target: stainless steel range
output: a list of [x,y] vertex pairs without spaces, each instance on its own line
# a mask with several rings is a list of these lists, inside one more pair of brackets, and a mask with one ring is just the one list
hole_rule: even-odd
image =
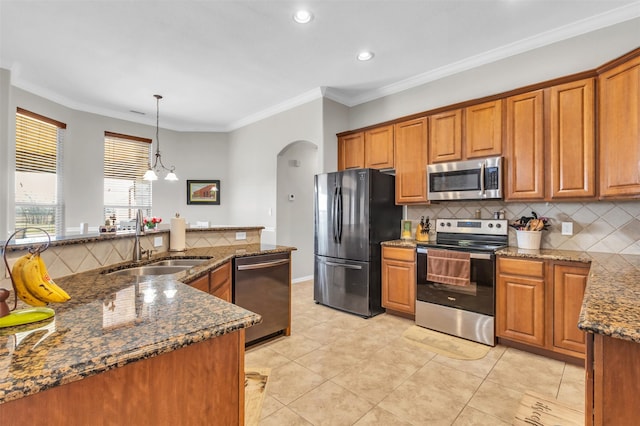
[[508,220],[464,219],[436,219],[436,242],[417,243],[417,287],[416,320],[417,325],[489,345],[495,346],[495,251],[508,246]]

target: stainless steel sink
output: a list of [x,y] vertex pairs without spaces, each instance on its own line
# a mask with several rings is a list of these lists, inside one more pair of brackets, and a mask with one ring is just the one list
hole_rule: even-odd
[[107,275],[123,275],[134,276],[157,275],[167,275],[174,274],[188,269],[192,266],[181,266],[151,265],[152,266],[146,265],[148,266],[141,266],[118,270],[111,272],[107,273]]
[[157,266],[183,266],[190,267],[199,265],[206,262],[211,259],[167,259],[151,263],[150,265]]
[[177,273],[195,267],[212,259],[210,258],[174,258],[161,260],[146,265],[136,266],[132,265],[131,267],[110,272],[106,272],[107,275],[147,276],[150,275],[168,275]]

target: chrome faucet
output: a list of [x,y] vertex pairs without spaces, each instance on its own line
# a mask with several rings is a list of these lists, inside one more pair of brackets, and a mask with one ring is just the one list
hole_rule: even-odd
[[133,261],[136,262],[142,260],[143,251],[140,242],[140,236],[145,234],[144,229],[143,216],[142,209],[138,209],[136,216],[135,235],[135,239],[133,249]]

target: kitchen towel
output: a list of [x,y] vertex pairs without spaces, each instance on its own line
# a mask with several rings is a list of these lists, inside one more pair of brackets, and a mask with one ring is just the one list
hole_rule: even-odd
[[427,258],[427,280],[439,283],[461,286],[468,286],[470,283],[470,254],[466,252],[428,249]]
[[171,218],[170,229],[170,234],[169,251],[184,251],[186,248],[186,223],[184,218],[178,218]]

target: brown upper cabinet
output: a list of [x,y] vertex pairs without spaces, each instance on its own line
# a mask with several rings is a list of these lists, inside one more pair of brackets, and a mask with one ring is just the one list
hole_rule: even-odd
[[464,108],[448,111],[429,116],[429,141],[430,163],[435,163],[502,155],[502,100],[497,100],[474,105]]
[[507,163],[505,200],[593,199],[596,195],[595,178],[595,127],[594,78],[588,78],[510,97],[506,100],[506,151]]
[[464,102],[422,113],[379,126],[338,136],[338,170],[366,167],[396,170],[396,204],[428,203],[426,191],[426,164],[503,155],[504,201],[547,201],[613,199],[640,199],[640,76],[640,47],[598,69],[556,79],[479,100]]
[[599,133],[600,198],[639,198],[640,192],[640,55],[630,60],[601,73],[598,80],[599,86],[599,115],[598,119]]
[[395,151],[396,191],[396,204],[423,204],[427,203],[426,171],[427,161],[427,117],[407,121],[395,124]]
[[338,138],[338,170],[342,170],[358,168],[364,168],[364,151],[365,147],[364,138],[364,132],[360,132],[343,136]]
[[364,143],[365,168],[390,169],[394,168],[394,125],[388,125],[365,131]]
[[595,124],[594,79],[590,78],[555,86],[550,88],[550,133],[549,137],[550,187],[550,199],[573,198],[592,198],[596,196],[595,181]]
[[458,109],[451,111],[446,111],[435,115],[429,116],[429,164],[433,163],[462,160],[462,109]]
[[543,103],[544,95],[543,90],[535,91],[509,97],[506,101],[506,180],[505,184],[506,188],[505,195],[505,200],[536,199],[544,199],[544,114]]
[[440,113],[429,116],[429,164],[450,161],[457,161],[475,158],[496,156],[502,154],[502,99],[496,100]]
[[498,156],[502,154],[502,100],[497,100],[470,106],[464,109],[464,130],[465,154],[467,159],[485,157]]

